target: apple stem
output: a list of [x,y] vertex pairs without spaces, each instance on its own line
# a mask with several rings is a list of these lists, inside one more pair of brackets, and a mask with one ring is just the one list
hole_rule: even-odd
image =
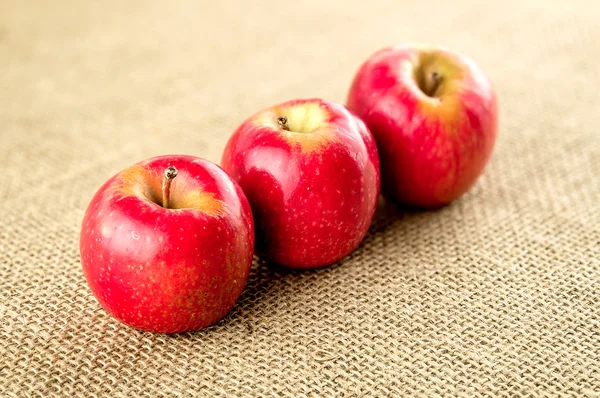
[[169,208],[170,190],[171,183],[174,178],[178,175],[177,169],[173,166],[169,166],[165,171],[162,186],[162,204],[164,208]]
[[288,119],[286,116],[282,116],[277,118],[277,122],[281,128],[285,130],[290,131],[289,122],[288,124]]
[[436,92],[440,85],[442,81],[442,77],[439,73],[435,71],[431,73],[430,78],[431,84],[428,93],[429,96],[434,97]]

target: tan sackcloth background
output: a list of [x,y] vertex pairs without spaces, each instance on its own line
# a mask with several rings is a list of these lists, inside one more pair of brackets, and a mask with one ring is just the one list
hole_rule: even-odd
[[[599,396],[600,392],[600,95],[600,6],[594,1],[328,1],[26,1],[13,0],[0,3],[0,397],[260,396],[317,397],[473,396]],[[230,315],[213,328],[175,336],[142,333],[119,324],[100,308],[83,280],[78,250],[79,223],[94,191],[115,172],[143,158],[166,153],[195,154],[217,162],[230,131],[256,110],[291,98],[319,96],[342,102],[358,64],[382,45],[414,41],[443,44],[472,57],[488,72],[498,91],[501,109],[499,138],[492,161],[476,187],[462,199],[440,211],[418,212],[383,204],[367,238],[355,252],[335,267],[313,272],[280,271],[256,262],[245,292]]]

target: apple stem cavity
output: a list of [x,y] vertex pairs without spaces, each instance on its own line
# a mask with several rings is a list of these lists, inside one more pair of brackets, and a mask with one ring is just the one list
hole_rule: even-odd
[[282,116],[277,118],[277,122],[280,127],[281,128],[287,131],[290,131],[289,122],[288,124],[288,119],[286,116]]
[[169,208],[170,190],[172,180],[179,174],[177,170],[174,166],[170,166],[165,169],[163,181],[162,186],[162,206],[165,208]]

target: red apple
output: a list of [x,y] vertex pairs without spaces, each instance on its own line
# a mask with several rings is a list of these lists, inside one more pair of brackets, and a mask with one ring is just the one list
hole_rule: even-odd
[[254,243],[254,227],[250,207],[240,187],[218,166],[206,160],[189,156],[160,156],[138,163],[120,172],[106,182],[94,196],[86,212],[82,225],[80,247],[83,270],[90,288],[102,306],[116,318],[128,325],[142,330],[165,333],[173,333],[199,329],[215,323],[230,310],[242,291],[250,270]]
[[380,183],[378,155],[374,140],[365,125],[342,105],[318,99],[290,101],[261,111],[247,120],[234,132],[225,149],[221,165],[242,187],[252,207],[257,229],[257,249],[273,262],[292,268],[314,268],[329,265],[338,261],[355,249],[367,232],[377,204]]
[[384,49],[376,53],[362,65],[355,78],[349,93],[347,104],[368,126],[376,140],[382,165],[382,190],[397,201],[421,207],[437,207],[448,203],[459,197],[471,187],[482,172],[490,156],[497,135],[497,102],[495,93],[488,79],[477,65],[469,59],[442,48],[410,46],[400,46]]

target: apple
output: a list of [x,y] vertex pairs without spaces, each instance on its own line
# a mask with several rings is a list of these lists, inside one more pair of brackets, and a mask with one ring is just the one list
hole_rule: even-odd
[[320,99],[300,99],[286,102],[261,111],[245,121],[231,136],[223,153],[222,166],[242,187],[251,205],[257,229],[257,251],[274,263],[293,268],[318,268],[335,263],[355,249],[366,234],[377,205],[380,183],[379,160],[375,143],[365,124],[342,105]]
[[94,196],[84,216],[80,239],[80,248],[83,271],[90,288],[101,305],[113,316],[127,325],[146,331],[172,333],[195,330],[214,324],[229,312],[242,291],[251,267],[254,243],[254,227],[250,206],[241,189],[219,166],[199,158],[181,155],[156,157],[136,164],[120,172],[107,181]]
[[480,68],[470,59],[443,48],[418,46],[398,46],[381,50],[370,57],[360,68],[355,77],[348,96],[347,106],[365,122],[376,140],[382,165],[382,191],[397,201],[419,207],[432,208],[444,205],[456,199],[469,190],[483,171],[492,151],[497,133],[497,99],[492,85]]

